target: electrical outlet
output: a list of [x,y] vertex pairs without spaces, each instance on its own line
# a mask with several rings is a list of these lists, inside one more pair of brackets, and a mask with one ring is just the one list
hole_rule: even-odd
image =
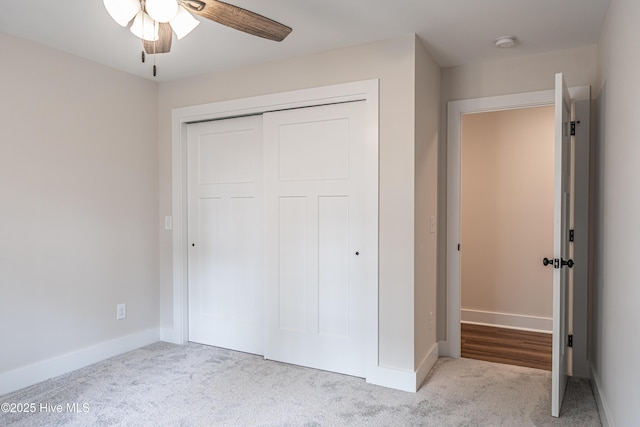
[[434,313],[432,312],[430,312],[429,317],[429,329],[432,330],[434,325]]
[[126,318],[126,304],[117,304],[117,308],[116,319],[119,320]]

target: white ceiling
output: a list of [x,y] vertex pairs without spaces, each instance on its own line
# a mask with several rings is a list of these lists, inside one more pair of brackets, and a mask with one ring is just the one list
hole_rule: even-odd
[[[474,62],[588,45],[597,42],[610,0],[295,0],[227,0],[227,2],[261,14],[293,28],[293,32],[281,43],[266,40],[240,32],[199,17],[202,23],[191,34],[179,41],[174,38],[171,53],[156,56],[159,82],[332,49],[340,47],[416,33],[439,65],[445,67]],[[0,14],[0,31],[35,41],[134,74],[153,79],[151,68],[152,57],[145,65],[140,62],[141,42],[127,30],[117,25],[107,13],[101,0],[18,0],[3,2]],[[498,49],[493,46],[494,38],[508,34],[516,34],[521,42],[511,49]]]

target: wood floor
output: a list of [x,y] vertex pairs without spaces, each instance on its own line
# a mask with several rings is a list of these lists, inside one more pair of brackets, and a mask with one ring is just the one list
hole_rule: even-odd
[[461,323],[461,353],[462,357],[547,370],[551,371],[552,341],[552,334],[516,330],[486,326]]

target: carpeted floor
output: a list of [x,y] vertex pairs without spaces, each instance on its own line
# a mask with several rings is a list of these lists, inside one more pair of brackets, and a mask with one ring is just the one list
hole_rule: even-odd
[[0,412],[0,426],[10,426],[286,426],[601,426],[592,392],[588,381],[570,380],[560,419],[550,417],[550,373],[545,371],[465,359],[440,359],[418,393],[408,393],[367,384],[361,379],[268,361],[261,357],[195,344],[180,346],[164,343],[157,343],[1,397],[0,403],[30,404],[36,413],[12,413]]

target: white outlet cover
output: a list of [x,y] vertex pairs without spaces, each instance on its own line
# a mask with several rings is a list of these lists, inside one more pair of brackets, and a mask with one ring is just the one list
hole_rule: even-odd
[[121,320],[125,318],[126,318],[126,304],[118,304],[117,307],[116,320]]

